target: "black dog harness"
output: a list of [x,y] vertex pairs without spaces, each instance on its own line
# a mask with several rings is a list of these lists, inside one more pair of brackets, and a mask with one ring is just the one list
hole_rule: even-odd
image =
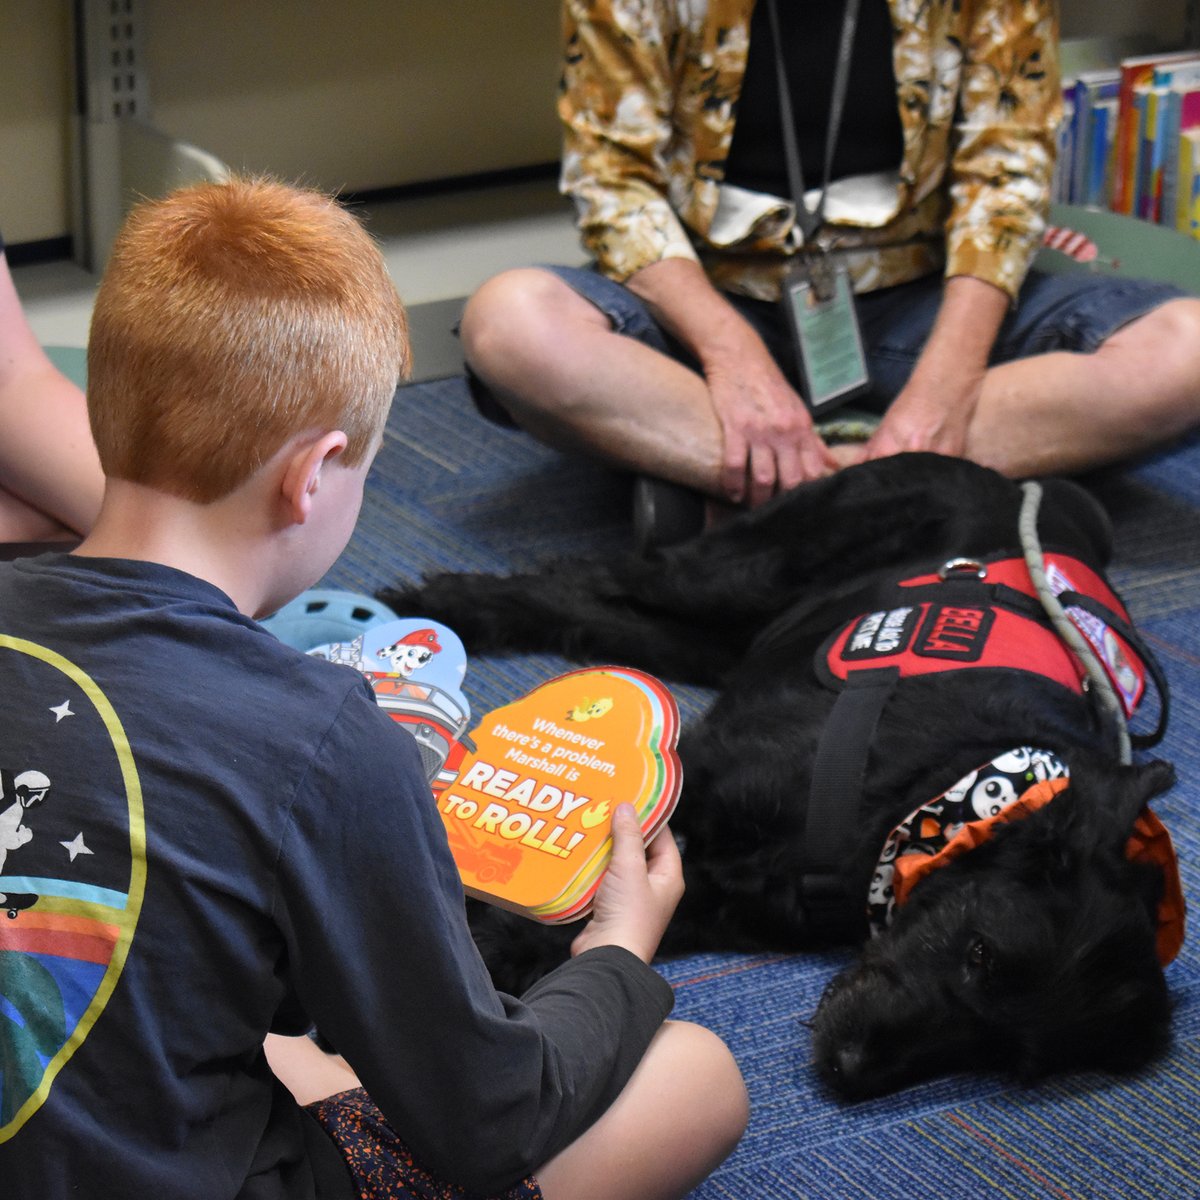
[[[819,679],[839,692],[817,747],[807,811],[802,889],[807,907],[822,927],[847,931],[862,924],[862,897],[847,895],[844,868],[846,847],[855,835],[869,749],[888,700],[902,679],[954,670],[1013,670],[1042,676],[1080,696],[1091,692],[1088,670],[1056,630],[1037,592],[1025,558],[1005,557],[990,561],[952,559],[937,571],[899,581],[879,605],[839,626],[817,652],[815,666]],[[1124,605],[1097,571],[1070,555],[1046,552],[1043,562],[1048,586],[1101,665],[1126,717],[1131,716],[1144,696],[1149,675],[1160,696],[1159,720],[1152,733],[1133,737],[1133,745],[1148,746],[1159,742],[1166,726],[1168,695],[1161,669],[1134,630]]]

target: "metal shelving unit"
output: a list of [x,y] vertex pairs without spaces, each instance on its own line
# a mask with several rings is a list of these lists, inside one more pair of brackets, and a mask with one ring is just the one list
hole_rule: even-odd
[[152,122],[149,90],[142,54],[141,0],[71,0],[74,95],[72,126],[71,194],[75,260],[88,271],[102,272],[112,242],[131,201],[138,196],[154,196],[188,183],[228,178],[228,169],[219,159],[156,128]]

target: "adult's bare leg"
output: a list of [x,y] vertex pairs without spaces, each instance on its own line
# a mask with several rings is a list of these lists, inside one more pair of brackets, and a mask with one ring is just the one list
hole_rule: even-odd
[[468,362],[521,426],[544,443],[563,449],[582,450],[613,464],[680,483],[713,496],[720,496],[721,431],[703,378],[694,371],[650,347],[614,331],[606,315],[553,274],[537,269],[516,269],[490,279],[469,299],[460,330]]
[[1072,473],[1140,454],[1179,437],[1200,422],[1200,299],[1171,300],[1118,330],[1093,353],[1052,352],[1002,364],[989,370],[968,436],[967,456],[1013,477]]

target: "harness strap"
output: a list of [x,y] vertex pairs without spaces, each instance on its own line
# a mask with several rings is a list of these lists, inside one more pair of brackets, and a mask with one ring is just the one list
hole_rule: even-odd
[[806,816],[801,881],[802,894],[815,928],[834,934],[858,924],[862,909],[846,891],[843,878],[847,842],[858,826],[858,814],[865,776],[868,747],[872,744],[878,721],[901,675],[897,667],[855,670],[840,693],[823,730],[815,756]]

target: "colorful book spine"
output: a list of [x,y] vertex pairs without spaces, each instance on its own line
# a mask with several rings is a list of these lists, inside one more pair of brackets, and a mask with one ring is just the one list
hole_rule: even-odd
[[1136,216],[1151,222],[1158,222],[1161,207],[1163,154],[1164,144],[1162,133],[1166,88],[1151,86],[1147,92],[1141,135],[1142,146],[1139,158],[1138,204]]
[[1146,83],[1135,86],[1132,102],[1131,132],[1133,151],[1126,183],[1128,208],[1121,210],[1131,215],[1139,215],[1142,208],[1142,194],[1148,169],[1146,165],[1146,145],[1147,111],[1152,84]]
[[1055,167],[1051,186],[1053,201],[1068,204],[1071,200],[1071,181],[1074,158],[1073,140],[1074,132],[1074,87],[1072,83],[1069,87],[1064,87],[1063,112],[1056,135],[1056,152]]
[[1167,98],[1163,130],[1164,144],[1163,199],[1160,223],[1177,227],[1180,196],[1188,194],[1186,186],[1181,189],[1181,150],[1183,134],[1188,130],[1200,126],[1200,83],[1193,82],[1189,84],[1177,84],[1170,89]]
[[1114,138],[1114,169],[1111,207],[1113,211],[1129,214],[1135,211],[1134,188],[1136,177],[1135,161],[1138,153],[1137,118],[1134,102],[1135,88],[1149,84],[1156,69],[1171,63],[1197,59],[1196,51],[1180,51],[1171,53],[1129,57],[1122,60],[1119,67],[1118,106],[1117,125]]
[[[1073,203],[1094,204],[1093,193],[1104,195],[1108,140],[1106,104],[1117,101],[1119,86],[1119,70],[1113,68],[1080,73],[1075,82],[1073,113],[1073,168],[1071,176],[1070,194]],[[1102,126],[1098,140],[1096,126]],[[1101,183],[1096,185],[1097,175]]]
[[1179,109],[1171,110],[1174,95],[1200,83],[1200,60],[1170,64],[1156,69],[1146,96],[1146,104],[1142,135],[1141,176],[1139,180],[1137,216],[1156,223],[1172,223],[1165,196],[1169,178],[1174,175],[1178,149],[1171,123],[1179,124]]
[[1180,136],[1177,193],[1177,201],[1175,227],[1179,231],[1200,240],[1200,211],[1197,206],[1200,201],[1200,127],[1182,131]]
[[1082,202],[1086,205],[1096,207],[1107,207],[1111,193],[1113,136],[1115,131],[1116,115],[1116,95],[1099,103],[1094,107],[1091,122],[1091,135],[1086,188]]

